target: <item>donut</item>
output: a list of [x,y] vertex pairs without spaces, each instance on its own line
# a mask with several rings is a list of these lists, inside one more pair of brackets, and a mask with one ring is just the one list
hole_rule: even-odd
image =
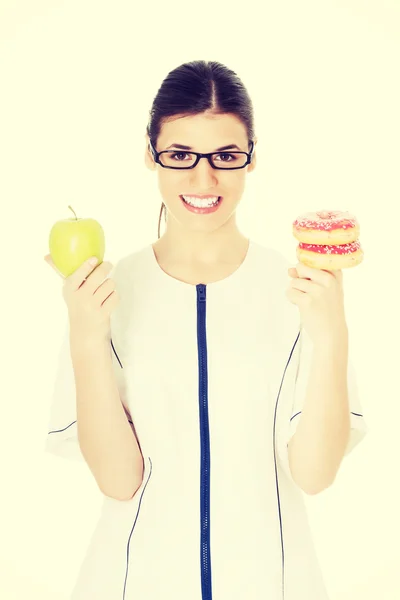
[[319,269],[330,270],[339,270],[356,266],[362,262],[364,254],[359,241],[357,240],[348,244],[336,245],[322,245],[299,243],[296,252],[297,257],[300,262],[308,266]]
[[337,270],[354,267],[362,262],[364,254],[358,239],[360,227],[356,217],[348,212],[323,210],[316,212],[308,212],[298,217],[293,223],[293,235],[299,242],[296,252],[298,260],[304,264],[314,268],[330,270]]

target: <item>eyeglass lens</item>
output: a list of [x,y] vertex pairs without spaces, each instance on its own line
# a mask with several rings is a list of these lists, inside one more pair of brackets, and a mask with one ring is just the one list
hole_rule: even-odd
[[[162,164],[165,166],[177,168],[184,168],[191,167],[196,161],[196,155],[192,153],[172,151],[165,151],[160,154],[159,158]],[[228,169],[240,167],[245,165],[247,161],[247,155],[244,153],[214,153],[211,157],[212,164],[217,168]]]

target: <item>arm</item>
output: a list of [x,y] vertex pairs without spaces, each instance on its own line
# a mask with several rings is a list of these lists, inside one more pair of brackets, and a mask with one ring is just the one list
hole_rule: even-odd
[[79,338],[79,334],[72,332],[70,336],[71,356],[75,380],[78,440],[81,451],[100,489],[105,495],[120,500],[129,500],[140,486],[143,475],[143,460],[135,434],[129,423],[125,408],[121,402],[112,364],[111,346],[107,341],[92,343],[85,342]]
[[333,483],[343,458],[350,434],[350,414],[347,384],[348,352],[348,334],[346,330],[327,343],[314,346],[312,363],[304,405],[297,429],[289,443],[289,463],[293,478],[306,494],[316,494],[328,487]]

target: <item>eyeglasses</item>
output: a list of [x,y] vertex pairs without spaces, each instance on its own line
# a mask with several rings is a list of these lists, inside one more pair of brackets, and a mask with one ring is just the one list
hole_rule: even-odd
[[[242,169],[251,162],[254,144],[251,140],[251,148],[249,152],[226,152],[202,153],[173,150],[157,152],[150,141],[149,146],[152,153],[154,160],[164,168],[177,169],[194,169],[199,162],[201,158],[206,158],[213,169],[229,170]],[[176,157],[186,156],[186,159]],[[229,157],[227,160],[221,157]]]

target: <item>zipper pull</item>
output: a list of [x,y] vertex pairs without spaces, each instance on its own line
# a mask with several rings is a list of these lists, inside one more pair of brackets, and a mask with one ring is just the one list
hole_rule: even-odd
[[205,302],[206,300],[206,285],[204,284],[198,284],[197,287],[198,300],[201,301]]

